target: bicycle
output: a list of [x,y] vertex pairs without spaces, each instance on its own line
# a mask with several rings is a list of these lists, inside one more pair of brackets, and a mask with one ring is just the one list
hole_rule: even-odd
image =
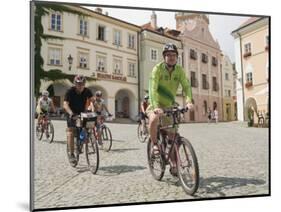
[[[160,116],[160,123],[158,127],[157,138],[158,141],[157,144],[159,150],[158,154],[153,151],[153,144],[149,138],[147,149],[147,153],[149,169],[152,175],[156,180],[160,181],[164,175],[166,165],[170,164],[170,171],[173,176],[178,177],[181,185],[183,189],[187,194],[192,195],[197,191],[199,184],[199,170],[197,158],[194,150],[190,142],[185,138],[180,136],[177,129],[179,125],[178,116],[187,112],[186,108],[175,107],[170,109],[164,110],[164,115],[168,116],[172,116],[173,120],[172,124],[168,126],[162,126],[162,119]],[[172,140],[169,140],[167,134],[166,130],[174,128],[175,132]],[[175,168],[172,163],[172,159],[173,157],[176,164],[176,173],[171,172]],[[166,148],[169,144],[170,148]]]
[[[109,152],[111,150],[112,144],[112,135],[110,129],[106,125],[104,122],[105,119],[109,121],[111,121],[111,116],[104,117],[106,116],[102,115],[98,115],[98,117],[100,117],[99,129],[101,134],[101,143],[99,144],[100,148],[101,149],[107,152]],[[93,135],[94,135],[96,140],[98,140],[98,130],[96,126],[97,126],[97,120],[93,129]]]
[[149,136],[148,125],[147,127],[148,123],[147,122],[148,120],[146,117],[145,122],[144,130],[143,131],[143,126],[140,118],[138,121],[138,125],[137,132],[138,140],[142,143],[144,143],[147,139]]
[[43,136],[44,132],[46,137],[46,138],[49,143],[52,143],[54,138],[54,127],[49,117],[49,113],[41,113],[40,115],[42,116],[40,121],[36,126],[36,136],[38,140],[41,140]]
[[88,166],[90,170],[95,175],[97,171],[99,166],[99,151],[96,139],[93,135],[93,131],[92,130],[95,123],[97,117],[95,113],[82,113],[79,115],[74,117],[73,119],[76,120],[76,124],[74,136],[77,139],[74,139],[74,151],[73,153],[75,157],[75,161],[74,162],[70,160],[71,152],[70,153],[70,148],[68,142],[67,143],[67,155],[70,163],[72,167],[76,167],[79,161],[79,155],[83,153],[83,146],[85,146],[85,155]]

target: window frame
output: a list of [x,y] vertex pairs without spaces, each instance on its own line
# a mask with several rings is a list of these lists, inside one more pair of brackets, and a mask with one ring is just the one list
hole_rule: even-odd
[[[62,48],[58,47],[54,47],[50,46],[49,48],[48,46],[48,65],[55,66],[62,66]],[[51,51],[56,51],[54,50],[58,50],[59,54],[60,52],[59,56],[59,60],[57,58],[51,58]],[[52,63],[51,60],[53,59],[55,61],[57,61],[58,60],[59,62],[59,64],[55,63],[57,62]],[[52,55],[54,55],[53,53]]]

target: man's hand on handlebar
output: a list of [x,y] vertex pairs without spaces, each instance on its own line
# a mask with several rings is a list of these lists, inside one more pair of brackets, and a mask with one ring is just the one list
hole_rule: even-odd
[[159,108],[155,108],[154,111],[155,114],[159,114],[160,115],[164,113],[163,109]]
[[193,103],[189,102],[186,104],[186,108],[190,109],[188,110],[193,110],[194,106]]

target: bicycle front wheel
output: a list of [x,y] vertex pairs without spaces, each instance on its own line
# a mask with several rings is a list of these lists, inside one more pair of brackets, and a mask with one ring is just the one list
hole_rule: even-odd
[[97,171],[99,166],[99,152],[97,143],[95,139],[94,140],[92,136],[89,136],[88,141],[85,146],[85,151],[87,163],[90,170],[93,174],[96,174]]
[[110,151],[110,150],[112,146],[112,135],[110,130],[107,126],[103,126],[101,130],[102,130],[101,134],[102,142],[101,149],[107,152]]
[[177,168],[178,176],[183,189],[187,194],[192,195],[197,191],[199,184],[199,169],[196,155],[194,150],[190,142],[186,139],[182,137],[179,138],[178,147]]
[[49,122],[47,125],[46,130],[46,138],[49,143],[52,143],[54,138],[54,127],[52,123],[53,122]]
[[159,181],[163,178],[165,170],[165,163],[161,154],[162,153],[155,154],[153,150],[153,144],[151,140],[151,139],[148,140],[147,149],[147,155],[149,168],[151,175],[152,173],[153,178]]
[[142,123],[139,123],[137,131],[138,139],[141,143],[144,143],[146,141],[147,137],[147,135],[143,132],[142,127]]
[[67,146],[66,150],[68,159],[70,164],[72,167],[76,167],[78,163],[79,159],[79,155],[80,147],[78,138],[76,138],[74,142],[74,150],[72,154],[74,155],[74,160],[72,157],[71,159],[71,154],[70,147],[67,141],[67,145],[65,146]]

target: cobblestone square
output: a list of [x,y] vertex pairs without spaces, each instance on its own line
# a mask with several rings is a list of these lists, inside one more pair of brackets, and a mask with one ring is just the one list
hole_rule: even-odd
[[100,165],[97,174],[93,175],[87,168],[84,154],[81,155],[81,160],[76,168],[70,167],[66,154],[66,148],[65,121],[53,121],[55,128],[55,134],[54,143],[49,143],[42,141],[34,140],[35,154],[34,194],[35,208],[64,207],[115,204],[176,200],[240,196],[268,194],[269,190],[268,177],[269,161],[268,128],[248,128],[245,123],[235,122],[212,124],[203,123],[189,124],[181,124],[179,133],[191,141],[197,155],[200,172],[200,183],[198,191],[194,196],[190,196],[185,193],[176,179],[170,175],[167,166],[164,178],[160,182],[153,179],[148,169],[146,151],[146,143],[140,143],[137,139],[137,124],[123,124],[109,123],[113,138],[113,145],[110,152],[100,151]]

